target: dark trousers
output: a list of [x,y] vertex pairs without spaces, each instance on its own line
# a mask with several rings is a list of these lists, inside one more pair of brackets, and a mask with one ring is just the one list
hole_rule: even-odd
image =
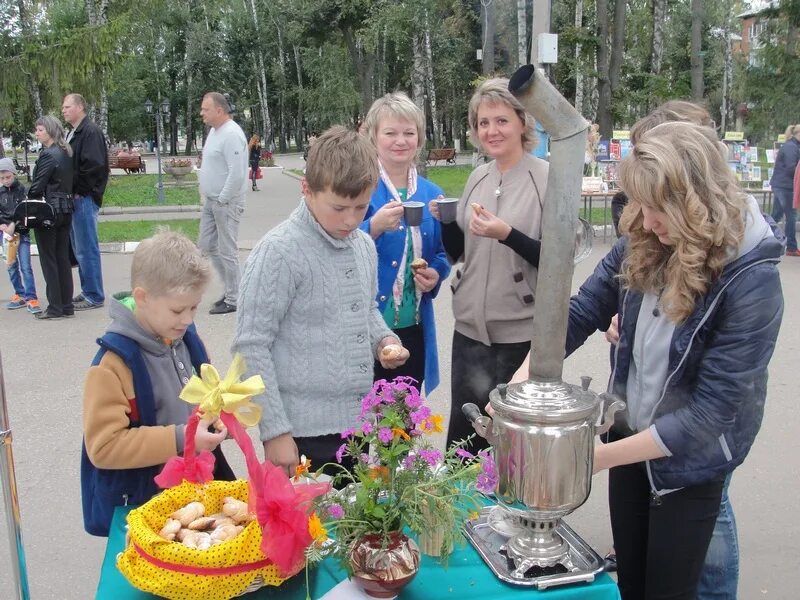
[[623,600],[694,600],[707,551],[718,515],[724,479],[682,489],[656,498],[651,498],[651,490],[644,463],[611,468],[609,475],[609,499],[611,522],[618,567],[618,584]]
[[[451,410],[447,438],[447,447],[453,442],[464,439],[475,432],[471,424],[462,413],[461,407],[467,403],[474,403],[483,411],[489,400],[489,393],[500,383],[507,383],[523,362],[530,348],[530,342],[485,345],[454,331],[452,348],[451,387]],[[470,447],[474,450],[485,449],[489,445],[485,439],[476,435]]]
[[73,291],[73,283],[70,259],[70,215],[58,215],[57,224],[53,229],[36,229],[36,239],[39,252],[40,262],[46,285],[46,295],[48,302],[47,312],[55,315],[74,314],[74,309],[72,301]]
[[[345,441],[339,433],[308,437],[295,437],[294,440],[297,446],[299,456],[305,455],[307,459],[311,461],[311,471],[313,472],[321,468],[328,463],[336,463],[336,452]],[[333,465],[327,465],[322,472],[332,477],[343,472],[340,468]],[[349,456],[344,456],[341,465],[352,471],[355,462]],[[343,487],[350,481],[345,481],[335,486],[339,488]]]
[[390,381],[399,376],[408,376],[416,380],[416,387],[421,390],[423,385],[425,370],[425,350],[423,329],[421,325],[417,325],[393,330],[410,354],[408,361],[396,369],[384,369],[379,362],[375,360],[374,369],[374,381],[383,379]]

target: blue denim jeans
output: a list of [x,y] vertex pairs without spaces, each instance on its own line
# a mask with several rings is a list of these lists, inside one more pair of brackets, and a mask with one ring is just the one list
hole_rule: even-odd
[[796,234],[796,211],[793,207],[793,190],[788,188],[783,188],[775,187],[773,190],[773,204],[772,217],[778,224],[783,216],[785,216],[785,224],[784,229],[787,243],[786,247],[787,251],[793,251],[798,249]]
[[739,574],[739,556],[738,539],[735,518],[729,498],[728,489],[731,477],[729,473],[723,488],[720,509],[706,557],[697,591],[697,600],[736,600]]
[[29,233],[20,233],[19,243],[16,260],[12,264],[8,265],[8,273],[14,291],[26,301],[37,299],[35,284],[31,261],[30,243],[30,237]]
[[74,211],[72,215],[72,220],[70,238],[73,250],[78,263],[81,291],[84,298],[92,304],[103,304],[104,298],[102,272],[97,227],[99,208],[90,196],[74,198]]

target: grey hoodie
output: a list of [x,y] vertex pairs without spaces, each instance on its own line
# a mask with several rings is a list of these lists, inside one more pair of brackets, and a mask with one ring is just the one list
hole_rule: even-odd
[[[182,339],[174,339],[171,346],[166,344],[158,337],[143,328],[132,311],[119,301],[130,295],[129,293],[115,294],[111,301],[109,311],[112,322],[106,331],[123,335],[135,341],[139,345],[152,384],[157,425],[185,425],[190,415],[192,407],[177,396],[192,375],[192,366],[189,351]],[[176,442],[178,453],[183,453],[184,437],[184,426],[175,428],[176,434]]]
[[[666,317],[660,305],[660,295],[645,292],[637,319],[631,363],[629,369],[627,384],[627,421],[630,429],[637,432],[650,428],[656,441],[668,457],[672,454],[662,441],[654,425],[650,426],[650,417],[655,406],[658,402],[667,376],[670,343],[676,325]],[[758,204],[753,197],[748,196],[745,217],[745,230],[743,239],[739,247],[732,251],[729,260],[731,262],[753,250],[764,238],[773,236],[772,230],[761,214]]]

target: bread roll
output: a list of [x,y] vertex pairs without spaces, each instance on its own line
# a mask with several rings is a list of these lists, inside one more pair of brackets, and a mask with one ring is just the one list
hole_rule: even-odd
[[428,264],[426,260],[422,258],[418,258],[411,262],[410,268],[415,271],[428,268]]
[[381,353],[381,357],[386,360],[391,360],[399,358],[402,356],[404,350],[402,346],[395,344],[388,344],[382,348]]

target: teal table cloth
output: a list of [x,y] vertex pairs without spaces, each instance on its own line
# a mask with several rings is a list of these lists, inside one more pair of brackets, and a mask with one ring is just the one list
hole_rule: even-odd
[[[438,560],[424,555],[417,578],[399,594],[398,600],[474,600],[490,598],[496,600],[620,600],[617,584],[604,572],[591,583],[576,584],[539,591],[533,589],[506,584],[497,579],[470,544],[466,543],[457,547],[451,556],[447,567],[443,567]],[[133,507],[118,507],[114,514],[96,596],[97,600],[144,600],[157,597],[133,588],[116,568],[116,555],[124,550],[126,515]],[[346,573],[338,568],[336,561],[326,560],[311,570],[309,578],[312,598],[317,600],[346,578]],[[306,587],[304,573],[302,572],[279,587],[267,587],[242,597],[246,600],[277,598],[288,600],[306,600]]]

